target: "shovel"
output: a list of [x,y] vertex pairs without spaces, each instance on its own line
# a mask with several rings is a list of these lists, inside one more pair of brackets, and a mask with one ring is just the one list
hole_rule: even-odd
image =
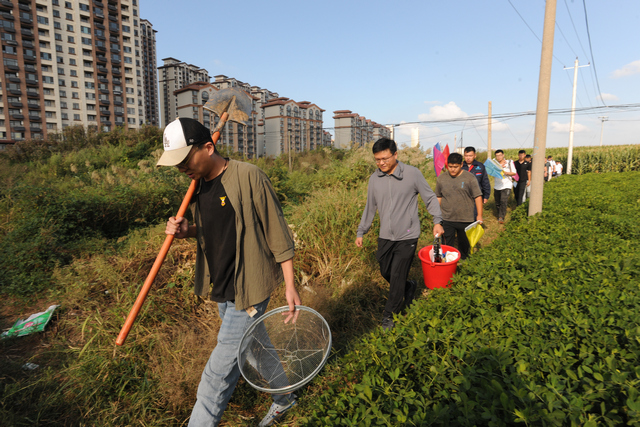
[[[220,117],[219,122],[212,134],[212,140],[215,145],[220,137],[220,133],[227,121],[233,121],[246,125],[252,110],[252,101],[247,93],[237,88],[226,88],[216,92],[203,107]],[[174,239],[174,235],[167,235],[160,251],[126,320],[116,340],[116,345],[123,345],[154,281]],[[175,217],[184,216],[199,181],[193,179]]]

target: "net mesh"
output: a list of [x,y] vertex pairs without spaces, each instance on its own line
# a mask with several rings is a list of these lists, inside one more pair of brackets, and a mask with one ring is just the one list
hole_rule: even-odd
[[266,317],[259,322],[249,334],[245,336],[241,345],[239,364],[242,373],[246,380],[258,389],[273,393],[290,391],[303,385],[312,378],[323,365],[331,347],[331,335],[327,324],[321,316],[313,312],[299,310],[298,317],[295,323],[284,323],[285,316],[279,313]]

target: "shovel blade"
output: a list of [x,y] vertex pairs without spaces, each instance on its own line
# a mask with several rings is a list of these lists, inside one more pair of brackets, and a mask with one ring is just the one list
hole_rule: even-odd
[[252,101],[249,95],[244,91],[237,88],[227,88],[215,92],[211,98],[205,103],[204,108],[214,113],[220,118],[225,111],[229,115],[228,120],[243,124],[248,124],[249,115],[252,110]]

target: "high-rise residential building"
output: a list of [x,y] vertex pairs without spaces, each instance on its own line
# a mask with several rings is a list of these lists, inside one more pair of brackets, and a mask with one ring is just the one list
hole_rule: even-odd
[[374,141],[382,137],[390,138],[390,132],[388,128],[349,110],[336,110],[334,113],[335,148],[348,149],[352,144],[356,146],[362,146],[367,143]]
[[312,150],[326,145],[326,139],[323,132],[323,122],[322,113],[326,111],[307,101],[297,102],[285,97],[281,97],[271,100],[260,107],[262,111],[262,120],[259,126],[262,131],[260,135],[264,143],[265,150],[264,154],[268,156],[277,156],[283,153]]
[[188,64],[172,57],[162,59],[163,65],[158,67],[159,77],[161,126],[165,126],[174,120],[178,117],[178,102],[175,92],[195,82],[211,82],[207,70],[201,68],[194,65]]
[[145,107],[145,123],[155,126],[160,126],[160,113],[158,103],[157,62],[156,57],[156,41],[155,34],[157,31],[153,29],[152,25],[147,19],[140,19],[140,56],[136,48],[136,66],[142,66],[143,85],[142,94],[145,97],[143,103]]
[[[145,51],[142,47],[141,23],[138,0],[69,0],[0,0],[0,41],[2,45],[2,61],[0,65],[0,146],[27,139],[47,138],[48,133],[60,131],[70,125],[93,126],[107,131],[116,126],[138,127],[145,122],[151,123],[153,119],[147,118],[146,109],[153,113],[152,99],[157,97],[152,84],[144,85]],[[155,53],[150,57],[150,49],[156,49],[149,44],[154,35],[147,20],[146,59],[155,63]]]

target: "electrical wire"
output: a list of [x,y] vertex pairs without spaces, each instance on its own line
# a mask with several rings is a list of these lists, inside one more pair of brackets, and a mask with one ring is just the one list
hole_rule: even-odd
[[591,61],[593,64],[594,69],[594,73],[598,90],[600,96],[600,100],[604,106],[606,106],[600,89],[598,77],[596,68],[595,59],[593,55],[592,46],[589,28],[587,12],[586,4],[586,0],[583,0],[584,11],[585,15],[585,21],[588,38],[589,43],[589,47],[591,55]]

